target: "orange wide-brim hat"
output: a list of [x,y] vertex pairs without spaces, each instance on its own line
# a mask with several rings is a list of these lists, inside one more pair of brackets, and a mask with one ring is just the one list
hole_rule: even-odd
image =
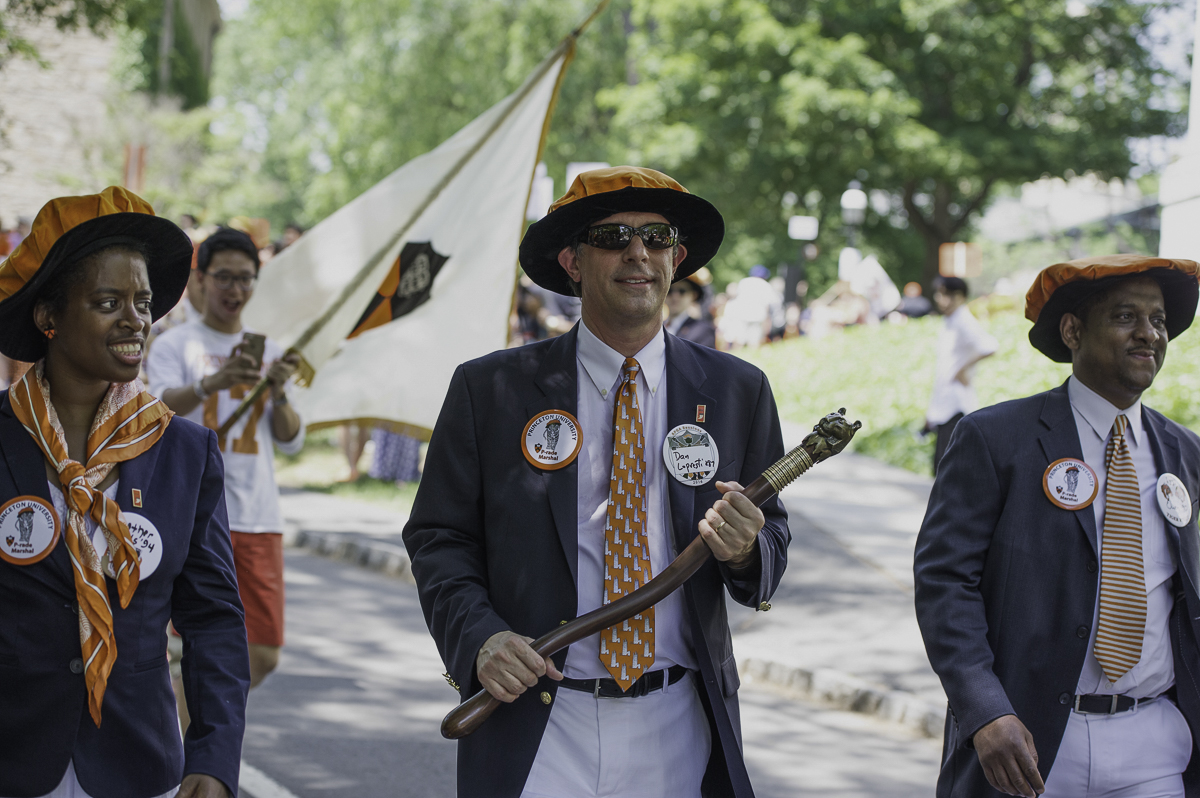
[[1061,339],[1060,322],[1063,315],[1077,310],[1084,301],[1122,281],[1141,276],[1151,277],[1159,283],[1163,293],[1168,337],[1173,340],[1193,323],[1200,298],[1199,265],[1194,261],[1133,254],[1124,254],[1079,259],[1050,266],[1040,272],[1027,294],[1025,316],[1035,324],[1028,334],[1034,347],[1057,362],[1071,362],[1071,351]]
[[563,295],[573,296],[569,279],[558,260],[558,254],[563,248],[574,244],[591,224],[616,213],[631,212],[657,213],[678,229],[687,255],[675,273],[674,280],[683,279],[707,264],[717,253],[724,236],[724,221],[718,210],[709,202],[691,193],[671,177],[655,170],[629,166],[617,166],[583,172],[576,177],[566,194],[551,205],[547,215],[529,227],[520,246],[519,261],[526,273],[539,286]]
[[120,245],[137,247],[146,251],[148,274],[153,294],[151,312],[154,321],[169,312],[180,299],[188,281],[193,247],[187,235],[171,221],[156,216],[150,203],[121,187],[109,187],[98,194],[55,198],[38,212],[28,235],[0,267],[0,352],[16,361],[35,362],[46,355],[46,338],[33,322],[33,308],[51,283],[60,277],[68,266],[102,249]]

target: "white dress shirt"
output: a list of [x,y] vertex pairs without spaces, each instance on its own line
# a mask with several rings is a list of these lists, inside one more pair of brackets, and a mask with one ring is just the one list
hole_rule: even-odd
[[[926,418],[929,424],[935,426],[945,424],[958,413],[967,414],[979,408],[974,386],[963,384],[954,379],[965,365],[983,356],[995,353],[998,348],[998,341],[985,331],[967,306],[963,304],[947,317],[938,338],[936,374],[933,391]],[[968,372],[968,383],[974,371],[973,365]]]
[[1098,494],[1092,505],[1096,522],[1098,542],[1102,559],[1106,480],[1105,451],[1117,414],[1125,414],[1128,420],[1127,440],[1138,479],[1141,501],[1144,572],[1147,596],[1146,624],[1140,661],[1114,684],[1109,682],[1094,654],[1094,648],[1098,615],[1098,593],[1087,654],[1077,687],[1078,694],[1121,694],[1136,698],[1149,698],[1161,694],[1175,683],[1172,646],[1168,626],[1172,603],[1171,579],[1177,569],[1155,493],[1159,475],[1143,423],[1141,401],[1121,411],[1072,375],[1068,383],[1068,392],[1085,462],[1096,472],[1099,481]]
[[[604,343],[580,321],[577,337],[577,413],[583,445],[577,459],[578,542],[577,597],[579,616],[602,606],[604,579],[603,551],[612,466],[613,413],[616,393],[623,378],[624,356]],[[665,378],[665,332],[656,335],[635,357],[641,367],[635,382],[642,416],[648,513],[646,531],[649,541],[652,575],[658,575],[673,561],[676,553],[672,544],[666,468],[660,451],[667,432],[667,392]],[[655,660],[650,670],[664,670],[676,664],[695,670],[698,666],[684,620],[682,591],[676,591],[655,605]],[[599,633],[570,646],[563,675],[578,679],[610,678],[599,658]]]

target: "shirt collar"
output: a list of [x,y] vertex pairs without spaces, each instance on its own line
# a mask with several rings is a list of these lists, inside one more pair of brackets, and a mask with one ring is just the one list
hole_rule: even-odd
[[1068,392],[1071,405],[1084,419],[1101,441],[1107,441],[1117,415],[1124,414],[1128,421],[1128,431],[1135,446],[1142,440],[1143,429],[1140,399],[1131,406],[1123,410],[1119,409],[1080,381],[1072,374],[1068,381]]
[[[610,347],[589,330],[585,322],[581,320],[578,327],[577,340],[577,357],[597,390],[605,397],[614,389],[622,375],[625,356]],[[665,331],[660,331],[634,356],[640,366],[640,373],[652,393],[656,393],[665,370]]]

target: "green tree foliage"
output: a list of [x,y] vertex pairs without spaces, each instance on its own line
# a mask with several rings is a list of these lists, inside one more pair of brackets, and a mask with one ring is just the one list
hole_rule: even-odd
[[1127,175],[1131,167],[1128,138],[1179,132],[1179,86],[1151,57],[1147,29],[1158,4],[1129,0],[1090,3],[1061,0],[634,0],[637,82],[599,94],[601,103],[616,110],[613,135],[627,140],[635,158],[673,171],[691,187],[719,199],[734,235],[729,270],[740,270],[754,260],[787,259],[794,246],[784,237],[783,218],[795,212],[815,213],[824,223],[823,243],[836,244],[841,190],[855,177],[873,191],[865,237],[894,275],[928,281],[936,274],[938,244],[961,239],[997,185],[1091,170],[1106,177]]
[[172,0],[175,4],[172,23],[173,31],[169,53],[169,86],[160,86],[159,65],[162,29],[165,12],[165,0],[126,0],[125,22],[137,44],[137,59],[132,63],[134,80],[131,87],[154,96],[168,95],[179,99],[182,109],[193,109],[205,105],[209,98],[209,78],[204,71],[202,54],[196,44],[186,17],[181,8],[182,0]]
[[[255,210],[279,223],[291,219],[312,225],[414,157],[433,148],[516,87],[593,5],[587,0],[382,0],[370,3],[346,3],[333,0],[257,0],[242,18],[231,22],[218,43],[213,87],[232,114],[243,116],[248,133],[245,144],[261,153],[260,178],[272,181],[280,190],[269,207]],[[588,89],[580,85],[578,76],[602,85],[611,79],[610,51],[598,48],[590,33],[570,74],[577,79],[564,88],[560,117],[547,154],[553,159],[571,159],[604,129]],[[599,23],[600,38],[615,38],[619,23],[610,18]]]
[[125,0],[3,0],[0,4],[0,67],[10,58],[16,56],[38,59],[39,55],[36,49],[21,33],[22,26],[31,25],[47,20],[53,22],[59,31],[71,31],[85,26],[98,33],[107,31],[114,22],[120,19]]

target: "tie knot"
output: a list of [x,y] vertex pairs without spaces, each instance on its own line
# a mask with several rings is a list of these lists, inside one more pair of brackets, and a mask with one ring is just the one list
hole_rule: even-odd
[[77,461],[69,460],[62,465],[60,472],[60,481],[63,485],[70,486],[78,480],[81,480],[85,475],[85,469],[82,464]]
[[1127,417],[1123,414],[1120,414],[1115,418],[1112,430],[1115,436],[1124,436],[1129,424]]
[[636,378],[637,374],[640,369],[640,364],[633,358],[626,358],[623,367],[623,371],[628,381],[632,381]]

